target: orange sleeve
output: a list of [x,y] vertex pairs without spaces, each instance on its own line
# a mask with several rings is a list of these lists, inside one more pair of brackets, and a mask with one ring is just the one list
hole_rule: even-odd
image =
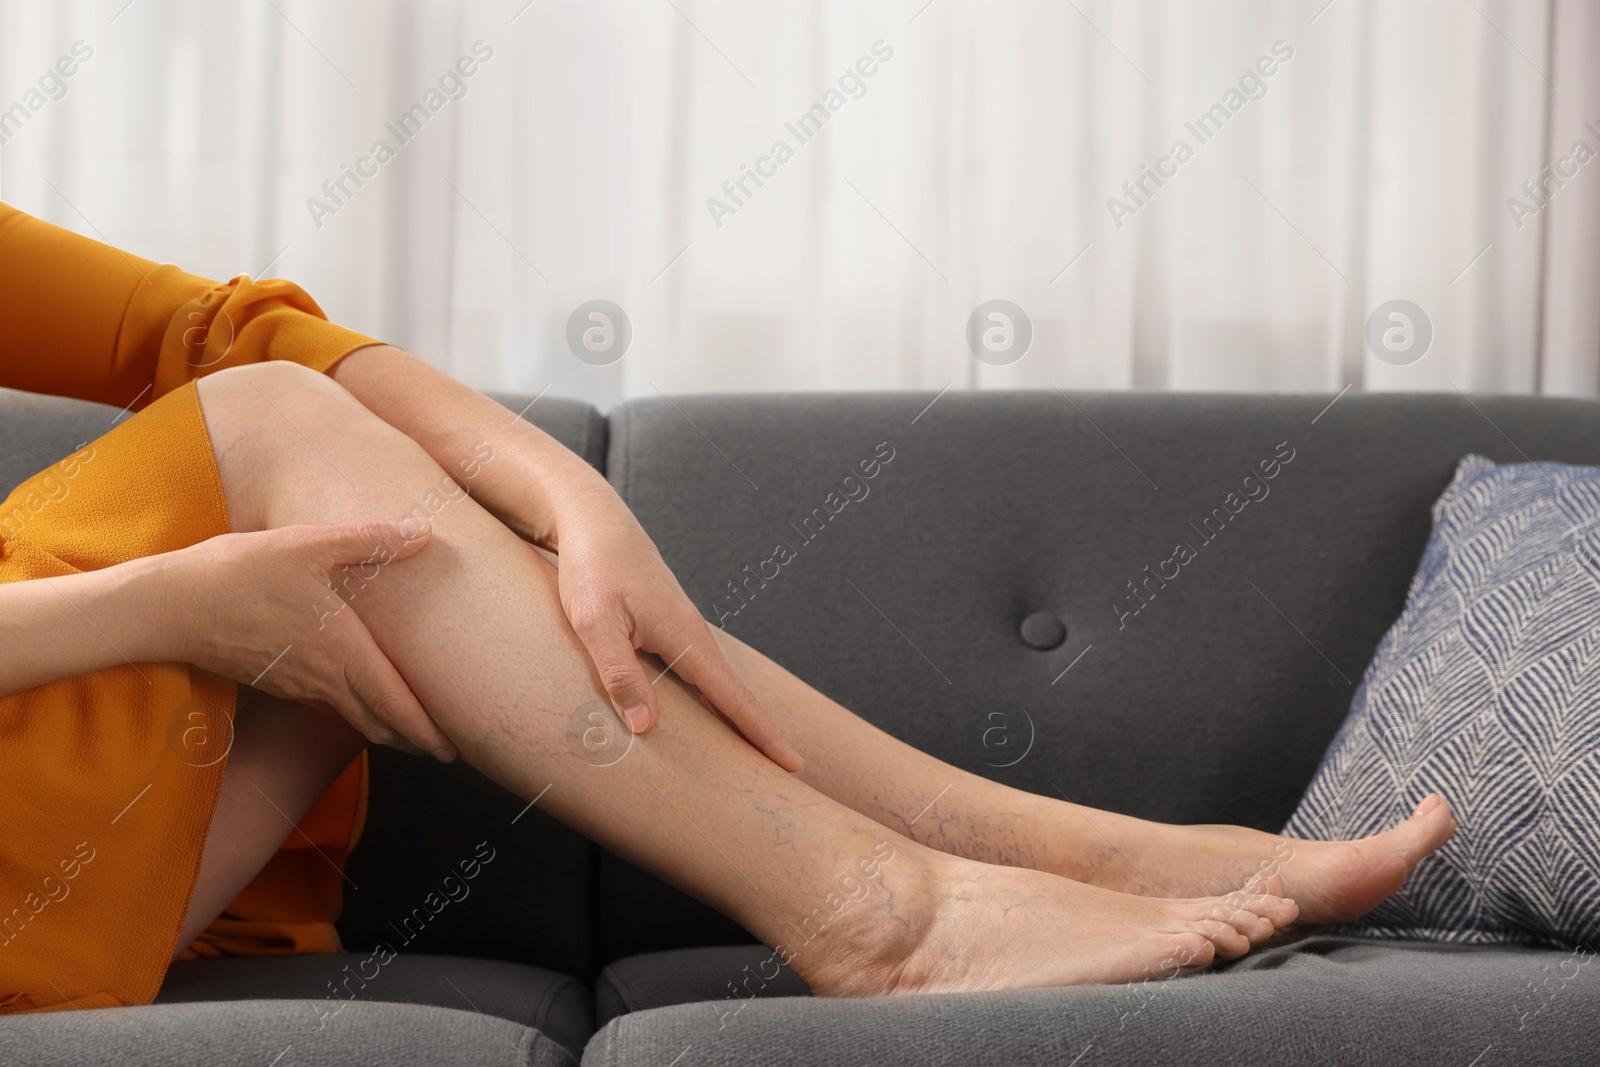
[[169,264],[158,264],[44,222],[0,202],[0,386],[85,399],[136,410],[189,381],[224,368],[271,359],[287,359],[324,372],[349,352],[377,341],[327,321],[319,306],[298,286],[282,280],[253,281],[242,275],[225,284],[196,276]]

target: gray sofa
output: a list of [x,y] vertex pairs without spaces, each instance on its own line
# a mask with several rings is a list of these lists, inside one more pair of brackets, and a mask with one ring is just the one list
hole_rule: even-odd
[[[1577,400],[1411,395],[1268,396],[1044,393],[927,395],[729,396],[627,402],[606,417],[581,404],[544,397],[527,415],[608,474],[705,612],[871,721],[947,761],[1028,790],[1165,821],[1282,826],[1336,730],[1375,645],[1398,611],[1429,530],[1429,508],[1463,453],[1600,464],[1600,404]],[[473,772],[383,750],[374,753],[371,808],[340,927],[349,956],[216,961],[175,965],[156,1006],[0,1019],[0,1064],[583,1064],[596,1067],[798,1064],[1436,1063],[1453,1065],[1592,1062],[1600,1032],[1600,978],[1567,952],[1310,938],[1199,975],[1151,984],[852,1002],[815,999],[792,974],[750,982],[763,951],[737,926],[549,820]],[[0,481],[8,487],[111,425],[113,410],[12,393],[0,398]],[[487,839],[497,851],[466,899],[447,906],[346,1003],[351,967],[403,923],[449,868]],[[829,494],[885,441],[893,451],[865,495],[831,511]],[[1258,463],[1292,449],[1266,494],[1233,514],[1224,504]],[[1175,579],[1148,579],[1179,539],[1207,541]],[[796,549],[776,577],[758,577],[778,541]]]

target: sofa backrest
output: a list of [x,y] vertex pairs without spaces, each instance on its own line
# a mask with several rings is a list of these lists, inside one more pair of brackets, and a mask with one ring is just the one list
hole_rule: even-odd
[[[634,401],[612,411],[608,473],[703,612],[879,727],[960,767],[1030,791],[1169,822],[1232,822],[1276,831],[1286,821],[1344,715],[1376,643],[1397,615],[1430,529],[1430,507],[1466,452],[1506,462],[1541,458],[1600,465],[1600,403],[1586,400],[1415,394],[1332,395],[1084,394],[1038,391],[931,394],[680,397]],[[722,919],[609,858],[602,863],[603,954],[728,936]]]

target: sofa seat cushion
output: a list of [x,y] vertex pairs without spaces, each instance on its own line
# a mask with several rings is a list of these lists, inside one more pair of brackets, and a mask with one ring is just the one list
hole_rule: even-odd
[[33,1014],[0,1019],[0,1063],[41,1067],[354,1067],[452,1067],[575,1067],[577,1061],[568,1051],[530,1027],[467,1010],[358,1001],[320,1031],[315,1024],[316,1001],[260,1000],[227,1003],[197,1003]]
[[701,1004],[627,1014],[611,1021],[589,1044],[584,1067],[660,1067],[680,1056],[699,1067],[751,1064],[947,1067],[1041,1065],[1096,1067],[1158,1063],[1215,1063],[1267,1067],[1290,1063],[1396,1063],[1462,1066],[1473,1063],[1562,1064],[1584,1061],[1600,1039],[1600,976],[1584,972],[1590,956],[1545,949],[1316,937],[1298,944],[1262,950],[1228,967],[1177,979],[1139,984],[861,1000],[780,998],[754,1000],[725,1025]]
[[718,1021],[734,1018],[752,998],[811,996],[810,988],[791,970],[775,961],[771,950],[761,945],[732,945],[648,953],[615,961],[604,969],[595,984],[595,1021],[597,1027],[627,1013],[677,1005],[700,1003],[707,1016]]
[[478,1013],[503,1023],[508,1032],[512,1023],[538,1031],[578,1058],[593,1031],[589,989],[573,978],[536,967],[499,961],[399,953],[380,965],[370,955],[350,954],[208,959],[172,964],[156,1002],[162,1004],[220,1001],[263,1000],[298,1000],[294,1030],[315,1033],[321,1025],[330,1028],[356,1005],[375,1003],[420,1004]]

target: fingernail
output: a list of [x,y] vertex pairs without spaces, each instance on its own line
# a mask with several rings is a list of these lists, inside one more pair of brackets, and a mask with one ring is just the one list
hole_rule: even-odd
[[400,531],[406,540],[413,540],[422,535],[427,530],[427,524],[425,520],[413,516],[402,520],[397,524]]
[[631,731],[637,734],[643,732],[649,725],[649,713],[648,708],[642,705],[635,705],[624,710],[624,717]]
[[442,763],[452,763],[456,758],[456,754],[446,748],[441,747],[432,751],[432,755]]

